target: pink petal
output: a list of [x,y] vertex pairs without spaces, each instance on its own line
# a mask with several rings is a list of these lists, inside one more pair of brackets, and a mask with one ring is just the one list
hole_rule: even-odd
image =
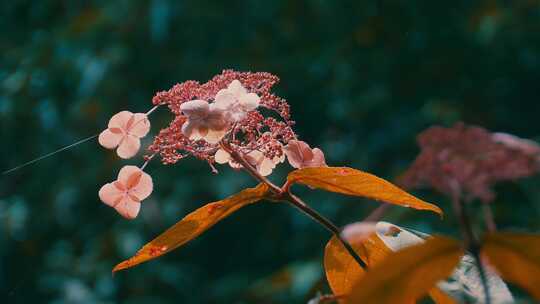
[[182,126],[182,133],[187,137],[192,140],[201,140],[206,133],[208,131],[204,129],[202,124],[198,121],[194,121],[188,120]]
[[138,174],[140,175],[143,171],[139,168],[137,166],[129,165],[125,165],[127,166],[123,166],[119,172],[118,177],[118,181],[125,185],[129,189],[127,186],[130,180],[134,176]]
[[316,148],[312,150],[313,152],[313,158],[309,165],[311,167],[320,167],[327,166],[326,161],[325,163],[325,158],[324,154],[322,150],[318,148]]
[[189,138],[191,138],[192,135],[194,130],[195,125],[192,121],[188,120],[182,126],[182,130],[181,130],[183,135]]
[[129,120],[133,117],[133,113],[128,111],[122,111],[112,116],[109,121],[108,128],[111,129],[117,128],[125,131],[127,127]]
[[126,187],[127,190],[130,191],[135,188],[136,188],[138,184],[139,184],[142,177],[143,172],[141,171],[137,172],[135,172],[130,175],[127,182],[125,187]]
[[224,111],[228,110],[233,107],[237,100],[234,94],[228,90],[224,89],[225,90],[220,90],[216,95],[214,102],[214,103],[211,104],[211,108],[220,110]]
[[137,113],[133,116],[134,118],[133,123],[127,131],[130,134],[138,137],[141,138],[147,135],[150,129],[150,123],[145,113]]
[[209,128],[214,129],[224,129],[228,127],[229,126],[229,122],[226,118],[224,111],[221,110],[211,106],[208,115],[204,120],[205,123]]
[[140,140],[138,137],[131,135],[126,135],[119,145],[117,152],[118,156],[124,159],[127,159],[132,157],[136,155],[140,147]]
[[121,140],[122,140],[123,136],[121,133],[114,133],[109,129],[107,129],[100,133],[98,140],[99,144],[108,149],[113,149],[117,147]]
[[266,176],[270,175],[275,167],[275,163],[271,160],[265,157],[264,157],[257,167],[257,171],[263,176]]
[[136,218],[140,210],[140,203],[132,200],[126,195],[115,207],[115,208],[119,214],[128,219],[132,219]]
[[207,114],[209,110],[209,105],[207,101],[203,100],[192,100],[181,104],[180,108],[183,113],[187,116],[192,119],[199,119],[204,118]]
[[200,138],[204,138],[208,133],[208,130],[209,132],[208,126],[204,125],[205,124],[200,124],[194,131],[197,133]]
[[99,191],[99,197],[102,202],[112,207],[113,207],[117,204],[124,194],[124,192],[119,189],[112,183],[108,183],[101,187]]
[[368,238],[374,233],[376,232],[376,222],[356,222],[351,224],[346,225],[340,235],[346,240],[353,244],[357,244],[363,241]]
[[282,156],[277,156],[272,159],[272,162],[277,165],[277,164],[282,163],[284,162],[285,158],[285,154],[280,155]]
[[150,175],[142,171],[139,171],[143,174],[141,174],[137,184],[132,188],[130,189],[130,193],[136,197],[139,201],[141,201],[145,199],[152,193],[153,189],[153,183],[152,179]]
[[239,122],[244,119],[247,115],[247,112],[245,111],[240,107],[234,107],[228,114],[229,120],[235,122]]
[[247,93],[246,89],[243,86],[239,80],[233,80],[228,86],[228,91],[232,93],[238,97],[239,96]]
[[313,152],[309,145],[305,142],[303,141],[299,141],[299,150],[304,163],[312,160],[314,156]]
[[308,144],[302,141],[292,140],[284,147],[285,153],[289,162],[294,168],[317,167],[326,166],[324,154],[319,148],[311,149]]
[[231,157],[229,153],[222,149],[220,149],[215,153],[214,158],[217,163],[222,164],[228,163],[231,159]]
[[527,154],[531,155],[535,155],[540,154],[540,145],[536,142],[531,140],[518,137],[510,134],[504,133],[492,133],[492,139],[496,142],[500,143],[512,149],[519,150]]
[[264,160],[264,156],[263,153],[257,150],[254,150],[245,155],[246,158],[252,165],[257,166]]
[[303,168],[305,160],[305,156],[309,156],[309,153],[306,153],[306,149],[310,150],[308,145],[304,142],[295,140],[291,140],[284,148],[284,150],[288,160],[292,167],[297,168]]
[[236,162],[232,160],[230,161],[229,162],[229,166],[234,169],[240,169],[244,167],[239,163]]
[[207,133],[204,138],[208,143],[215,144],[219,142],[226,134],[227,133],[227,129],[221,130],[217,130],[209,129]]
[[243,95],[240,99],[240,101],[244,110],[249,111],[255,110],[259,105],[260,99],[260,98],[257,94],[253,93]]

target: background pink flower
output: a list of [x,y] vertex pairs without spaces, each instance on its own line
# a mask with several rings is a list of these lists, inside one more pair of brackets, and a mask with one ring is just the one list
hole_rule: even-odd
[[105,184],[99,191],[99,196],[102,202],[116,209],[120,214],[126,218],[131,219],[135,218],[138,214],[140,209],[140,202],[146,198],[152,193],[153,187],[152,177],[135,166],[124,166],[119,172],[117,181]]
[[118,156],[125,159],[133,157],[138,151],[140,147],[140,138],[146,136],[150,129],[150,123],[145,113],[132,113],[128,111],[123,111],[114,115],[110,120],[108,124],[108,129],[104,130],[99,136],[99,142],[104,148],[111,149],[117,148],[117,152]]
[[428,186],[448,195],[457,195],[468,201],[478,198],[484,202],[490,202],[494,200],[495,194],[493,187],[497,182],[515,180],[537,174],[540,170],[537,144],[532,141],[519,138],[512,135],[500,133],[492,133],[485,129],[477,126],[458,123],[449,128],[437,126],[431,127],[419,134],[417,140],[421,151],[414,162],[398,180],[399,185],[407,189],[420,188]]

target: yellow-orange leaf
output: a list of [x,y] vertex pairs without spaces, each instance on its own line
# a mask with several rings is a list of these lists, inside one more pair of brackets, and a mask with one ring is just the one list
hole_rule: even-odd
[[525,234],[517,233],[490,233],[485,236],[482,248],[482,253],[488,258],[488,262],[493,265],[504,280],[511,282],[527,290],[536,300],[540,300],[540,235]]
[[[324,259],[324,266],[328,282],[334,295],[349,295],[353,283],[362,277],[365,272],[352,257],[335,235],[333,236],[327,244],[325,248]],[[367,258],[362,244],[351,244],[356,253],[360,256],[362,260],[366,263]]]
[[444,292],[439,289],[440,288],[434,287],[436,288],[432,288],[429,292],[429,295],[435,304],[457,304],[456,300],[455,300]]
[[289,183],[297,183],[324,190],[348,195],[365,197],[376,200],[411,208],[423,210],[430,210],[442,215],[442,211],[438,206],[421,200],[403,190],[389,182],[374,175],[354,169],[345,167],[318,167],[316,168],[305,168],[293,171],[289,174],[288,179]]
[[[328,282],[333,293],[342,297],[340,303],[350,294],[353,284],[359,280],[365,273],[365,272],[353,259],[339,240],[334,235],[326,245],[324,259],[324,266]],[[387,247],[381,239],[377,235],[373,234],[361,243],[352,244],[352,247],[366,264],[369,268],[383,261],[387,256],[391,255],[393,251]],[[430,297],[438,304],[455,304],[456,302],[449,296],[436,287],[434,287],[429,292]]]
[[372,267],[357,281],[352,286],[350,295],[345,299],[344,303],[393,303],[411,303],[421,298],[431,290],[437,282],[450,276],[463,254],[463,250],[457,241],[444,237],[433,237],[420,244],[412,246],[391,254],[382,261]]
[[180,246],[197,237],[216,223],[244,206],[263,199],[268,191],[268,186],[261,184],[256,187],[246,189],[221,201],[210,203],[196,210],[185,217],[180,221],[153,240],[145,245],[132,257],[120,263],[114,267],[113,272],[125,269],[158,257]]

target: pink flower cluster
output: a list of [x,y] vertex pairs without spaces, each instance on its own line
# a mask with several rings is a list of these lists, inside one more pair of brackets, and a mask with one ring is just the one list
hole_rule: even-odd
[[215,164],[227,164],[235,169],[243,169],[242,165],[233,159],[229,152],[234,151],[241,155],[263,176],[271,174],[274,168],[287,158],[294,168],[325,166],[324,154],[319,148],[312,149],[304,142],[298,140],[292,128],[294,123],[290,118],[290,108],[285,100],[271,93],[269,89],[280,80],[272,74],[261,72],[254,73],[226,70],[204,84],[194,81],[187,81],[173,86],[170,90],[157,93],[152,100],[155,107],[146,113],[134,113],[123,111],[113,116],[109,122],[108,128],[99,135],[99,142],[103,147],[116,150],[120,158],[131,158],[140,150],[140,139],[150,131],[150,123],[147,116],[160,106],[167,105],[174,117],[168,127],[161,130],[154,138],[153,142],[148,148],[149,153],[145,157],[146,161],[142,168],[127,166],[121,170],[117,180],[102,187],[99,194],[101,200],[115,209],[123,216],[130,219],[136,217],[140,208],[140,202],[151,194],[153,186],[151,176],[141,171],[155,155],[160,155],[163,164],[173,164],[190,155],[206,161],[216,173]]
[[[163,163],[172,164],[189,155],[205,160],[211,164],[215,163],[214,156],[219,148],[219,141],[226,137],[228,142],[236,149],[245,154],[255,150],[261,152],[266,158],[273,159],[282,155],[282,146],[292,139],[297,138],[291,127],[294,123],[290,118],[290,109],[287,101],[269,92],[273,85],[277,83],[279,79],[272,74],[260,72],[255,73],[226,70],[204,84],[194,81],[188,81],[176,85],[168,91],[158,93],[153,99],[154,105],[167,105],[175,117],[167,128],[160,131],[149,148],[152,153],[160,153]],[[279,116],[280,120],[269,116],[273,112]]]
[[494,193],[491,189],[494,184],[500,181],[516,179],[533,175],[540,171],[540,147],[535,142],[504,133],[492,133],[480,127],[459,123],[450,128],[436,126],[428,129],[419,134],[418,142],[422,151],[410,168],[400,178],[399,183],[406,188],[413,188],[425,186],[430,186],[439,191],[448,195],[457,195],[467,200],[477,198],[487,203],[494,199]]

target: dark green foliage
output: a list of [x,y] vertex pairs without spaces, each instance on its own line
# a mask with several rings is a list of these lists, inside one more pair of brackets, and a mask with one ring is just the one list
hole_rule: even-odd
[[[188,79],[205,81],[225,68],[270,72],[282,78],[276,90],[290,102],[297,131],[305,140],[325,151],[329,165],[349,165],[392,180],[412,162],[418,150],[414,136],[431,124],[449,125],[460,121],[539,140],[540,6],[536,1],[218,1],[211,2],[159,0],[137,1],[3,1],[0,5],[0,137],[0,171],[101,131],[111,115],[121,110],[146,111],[154,93]],[[139,247],[197,207],[256,184],[244,175],[225,168],[215,177],[205,164],[188,159],[172,167],[152,163],[147,170],[154,178],[155,190],[138,219],[128,222],[98,200],[97,190],[125,164],[139,161],[121,161],[93,141],[0,178],[0,295],[4,303],[93,303],[301,303],[323,287],[314,287],[322,275],[321,256],[329,234],[291,208],[271,203],[246,207],[189,245],[162,258],[111,277],[112,266],[133,254]],[[540,196],[537,177],[517,183],[501,184],[493,206],[497,222],[504,228],[539,232]],[[353,199],[318,192],[303,198],[340,225],[364,218],[376,204],[349,204]],[[427,232],[456,233],[451,214],[441,222],[432,214],[393,207],[384,219]],[[422,192],[417,195],[450,211],[448,200],[431,192]],[[151,133],[166,125],[170,115],[160,109]],[[279,271],[281,279],[265,280]],[[477,229],[481,229],[480,207],[478,213]]]

